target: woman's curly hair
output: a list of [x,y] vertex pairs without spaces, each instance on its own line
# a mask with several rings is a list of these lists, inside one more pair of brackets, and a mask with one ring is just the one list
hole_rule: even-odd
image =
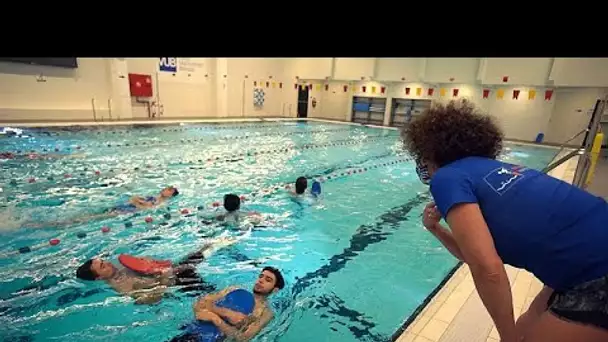
[[466,100],[452,101],[446,105],[436,104],[414,120],[402,130],[402,136],[405,146],[416,159],[433,163],[438,167],[442,167],[460,159],[472,156],[484,157],[494,159],[501,153],[503,145],[503,133],[491,117],[477,111],[473,104]]

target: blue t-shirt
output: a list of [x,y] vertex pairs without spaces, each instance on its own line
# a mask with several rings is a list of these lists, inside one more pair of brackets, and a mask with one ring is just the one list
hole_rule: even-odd
[[498,254],[504,263],[527,270],[532,273],[546,285],[556,290],[562,290],[608,274],[608,205],[606,201],[583,190],[536,170],[491,159],[474,157],[459,160],[441,168],[431,178],[430,189],[436,204],[444,219],[453,206],[460,203],[478,203],[494,240]]

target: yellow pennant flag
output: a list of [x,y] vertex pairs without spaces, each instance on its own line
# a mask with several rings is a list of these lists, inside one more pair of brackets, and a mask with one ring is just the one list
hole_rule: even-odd
[[316,90],[319,91],[321,90],[321,84],[316,84]]
[[416,88],[416,96],[421,96],[422,92],[422,88]]
[[265,81],[261,80],[259,83],[259,86],[262,87],[264,86]]
[[534,90],[529,90],[528,96],[529,100],[531,100],[535,99],[536,93],[536,91]]
[[272,88],[276,88],[276,82],[272,82]]
[[443,97],[446,95],[446,89],[444,88],[440,88],[440,96]]
[[376,87],[374,86],[371,87],[372,91],[372,94],[375,94],[376,92]]
[[498,89],[496,93],[497,95],[497,99],[503,99],[505,91],[503,90],[505,89]]

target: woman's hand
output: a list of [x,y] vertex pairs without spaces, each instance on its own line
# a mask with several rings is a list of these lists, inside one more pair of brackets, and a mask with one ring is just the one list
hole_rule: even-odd
[[434,202],[429,202],[425,207],[423,214],[423,224],[425,228],[431,231],[435,230],[438,224],[441,219],[441,215]]

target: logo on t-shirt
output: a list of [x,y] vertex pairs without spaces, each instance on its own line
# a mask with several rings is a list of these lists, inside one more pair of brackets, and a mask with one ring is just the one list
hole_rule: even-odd
[[523,173],[528,169],[521,166],[514,166],[506,165],[504,166],[493,170],[484,177],[484,181],[496,192],[500,195],[504,194],[506,192],[513,187],[514,184],[524,177]]

